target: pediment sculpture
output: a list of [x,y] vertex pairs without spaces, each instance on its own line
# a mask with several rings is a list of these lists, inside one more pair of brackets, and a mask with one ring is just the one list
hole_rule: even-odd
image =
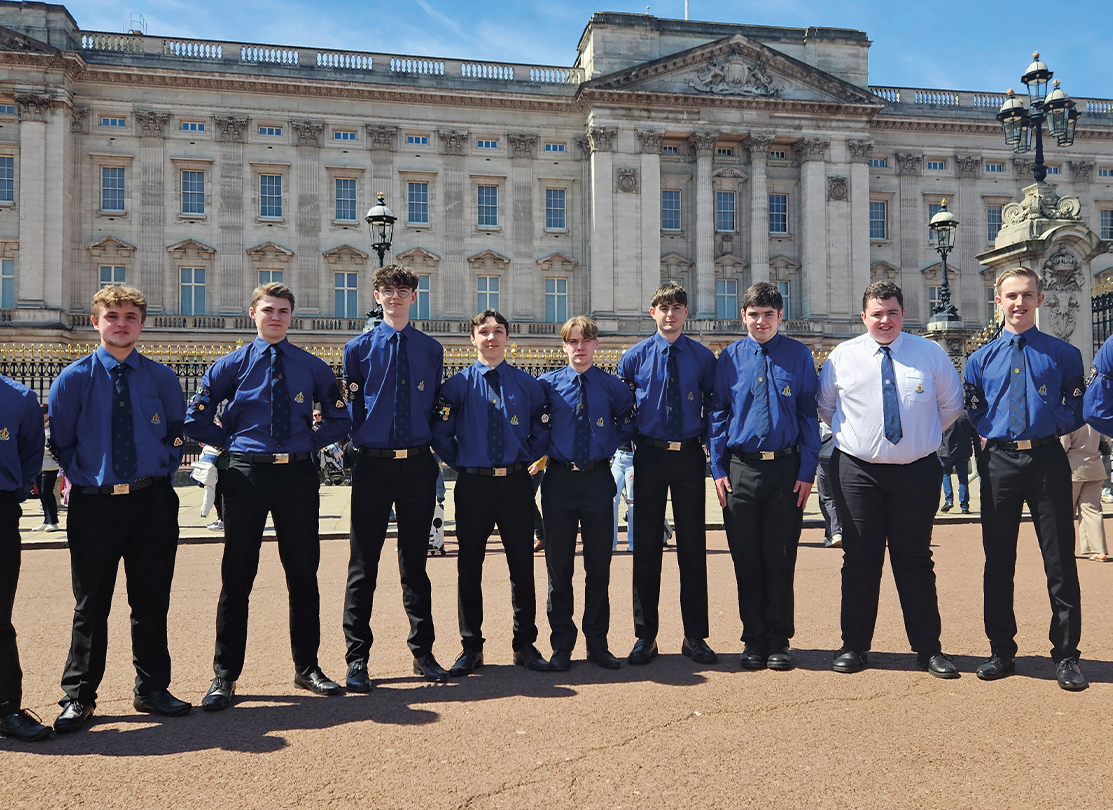
[[698,72],[695,77],[688,80],[688,85],[698,91],[721,95],[772,97],[776,96],[780,89],[774,86],[770,75],[762,62],[750,62],[734,47],[731,51],[722,59],[712,59],[706,67]]

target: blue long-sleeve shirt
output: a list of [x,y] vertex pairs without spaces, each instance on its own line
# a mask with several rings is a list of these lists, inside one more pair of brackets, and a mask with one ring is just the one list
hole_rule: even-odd
[[[188,435],[203,443],[225,448],[233,452],[264,454],[311,452],[346,437],[350,431],[351,419],[334,373],[324,361],[284,340],[275,344],[281,355],[291,407],[291,428],[289,440],[280,447],[271,435],[271,385],[269,343],[258,337],[250,343],[219,359],[205,372],[201,386],[191,401],[186,413],[185,428]],[[312,430],[312,413],[315,401],[320,403],[323,419],[319,430]],[[221,417],[221,427],[212,423],[219,404],[225,400],[229,402]]]
[[499,458],[489,458],[488,453],[488,403],[492,394],[484,377],[489,367],[479,361],[453,376],[441,386],[439,414],[434,417],[432,445],[437,454],[454,469],[510,466],[516,463],[532,463],[548,453],[550,442],[550,428],[546,395],[540,383],[528,373],[503,362],[497,365],[500,393],[495,395],[503,418],[503,455]]
[[720,353],[716,366],[709,446],[713,478],[727,476],[729,467],[728,450],[746,453],[780,450],[798,444],[800,449],[799,481],[814,482],[820,444],[816,399],[818,381],[811,352],[800,342],[779,334],[766,342],[769,371],[766,381],[771,424],[768,435],[761,440],[755,432],[752,389],[761,347],[759,343],[749,336],[730,345]]
[[[76,486],[107,486],[132,482],[118,477],[112,469],[112,405],[115,389],[111,373],[118,363],[102,345],[93,353],[67,366],[51,385],[49,400],[52,450],[69,480]],[[180,467],[184,409],[184,394],[173,370],[133,350],[123,362],[129,369],[127,380],[131,401],[137,466],[134,478],[161,477],[175,472]]]
[[984,438],[1009,441],[1034,439],[1071,433],[1083,425],[1083,365],[1080,351],[1068,342],[1041,332],[1034,327],[1023,333],[1024,346],[1027,428],[1015,436],[1009,427],[1009,392],[1012,369],[1013,332],[1005,330],[1000,337],[979,349],[967,361],[964,374],[964,391],[969,418],[977,433]]
[[1094,375],[1084,393],[1083,412],[1084,419],[1100,433],[1106,436],[1113,435],[1113,337],[1106,340],[1095,357],[1093,363]]
[[[670,344],[658,332],[632,347],[623,354],[618,367],[618,375],[634,390],[636,398],[636,433],[665,442],[678,438],[669,435],[667,428],[666,389],[668,350]],[[713,390],[716,358],[713,352],[682,333],[673,344],[679,351],[677,362],[681,391],[681,439],[706,438],[709,430],[710,397]]]
[[630,439],[634,432],[634,398],[629,388],[623,381],[593,365],[583,373],[586,386],[588,421],[591,429],[588,458],[578,460],[574,456],[574,444],[580,374],[570,366],[543,375],[540,380],[548,401],[551,418],[550,458],[563,462],[608,460],[620,445]]
[[44,454],[44,426],[41,408],[37,396],[29,388],[5,376],[0,376],[0,491],[16,493],[17,498],[21,503],[28,495],[35,478],[41,470]]
[[[343,359],[344,381],[351,407],[353,443],[358,447],[381,449],[396,449],[400,447],[392,436],[396,371],[395,349],[392,340],[398,332],[383,321],[374,329],[355,338],[346,345]],[[442,382],[444,349],[439,342],[408,324],[400,333],[406,344],[406,354],[410,370],[410,423],[411,447],[431,443],[431,421]]]

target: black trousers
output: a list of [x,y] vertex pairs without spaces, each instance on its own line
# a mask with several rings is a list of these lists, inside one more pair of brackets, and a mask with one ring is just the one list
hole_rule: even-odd
[[732,454],[729,460],[729,479],[732,490],[727,496],[727,506],[723,510],[727,537],[735,568],[743,642],[762,646],[767,650],[787,646],[794,633],[794,572],[804,510],[797,505],[797,495],[793,491],[799,472],[800,458],[798,454],[768,461],[742,459]]
[[22,703],[22,672],[20,668],[15,628],[12,622],[12,616],[21,563],[21,544],[19,530],[19,520],[23,512],[14,491],[1,491],[0,496],[0,717],[20,710]]
[[57,525],[58,521],[58,508],[57,501],[54,491],[58,476],[58,470],[43,470],[36,478],[36,482],[39,492],[39,499],[44,511],[44,522]]
[[131,620],[132,652],[136,670],[135,695],[146,695],[168,687],[171,679],[171,663],[167,640],[167,620],[178,538],[178,498],[168,477],[151,486],[127,495],[82,495],[75,487],[71,492],[67,531],[75,605],[70,649],[61,685],[68,699],[93,704],[104,673],[108,641],[107,625],[119,564],[123,558]]
[[662,533],[669,490],[672,494],[676,550],[680,576],[680,600],[685,637],[704,640],[709,634],[706,557],[705,486],[706,458],[701,446],[691,446],[679,451],[671,451],[641,442],[636,445],[634,457],[634,499],[637,504],[637,519],[634,523],[633,586],[633,604],[635,635],[640,639],[655,639],[659,628],[659,604],[662,561]]
[[536,499],[536,494],[541,487],[545,474],[545,470],[541,469],[531,477],[534,496],[533,509],[534,531],[538,539],[544,541],[545,537],[545,531],[543,515],[537,506]]
[[465,649],[482,650],[484,639],[482,635],[483,617],[482,570],[488,539],[497,524],[509,568],[514,623],[512,644],[515,651],[534,643],[537,638],[533,548],[533,484],[527,471],[523,469],[504,477],[496,478],[460,472],[454,491],[458,554],[458,613],[462,645]]
[[911,650],[928,655],[940,652],[941,625],[930,542],[935,514],[939,504],[942,469],[935,453],[908,464],[873,464],[835,450],[831,460],[831,475],[838,513],[843,527],[843,549],[841,626],[844,647],[859,651],[869,651],[875,627],[886,541]]
[[279,554],[285,573],[289,596],[291,649],[296,670],[303,675],[317,667],[320,638],[320,608],[317,575],[320,555],[319,532],[319,482],[316,467],[312,460],[282,464],[252,464],[233,460],[225,472],[224,485],[225,546],[222,562],[222,588],[217,608],[214,674],[232,681],[238,680],[243,668],[247,637],[249,598],[258,567],[262,537],[268,514],[273,516]]
[[1051,655],[1056,662],[1069,657],[1078,657],[1081,631],[1080,589],[1074,552],[1073,498],[1070,466],[1065,452],[1057,442],[1027,451],[1014,451],[990,447],[978,461],[981,484],[983,546],[986,558],[984,573],[984,619],[987,636],[994,654],[1010,657],[1015,656],[1017,627],[1014,611],[1014,580],[1017,544],[1022,505],[1027,502],[1042,555],[1052,610],[1049,638],[1052,645]]
[[403,459],[378,458],[358,454],[353,468],[350,543],[351,548],[343,622],[347,648],[346,659],[348,663],[367,660],[375,636],[370,627],[379,563],[386,536],[392,505],[396,511],[398,534],[397,550],[404,607],[410,623],[409,646],[415,656],[431,653],[434,640],[434,627],[431,614],[431,586],[426,571],[430,527],[433,519],[438,466],[431,452]]
[[588,650],[594,652],[606,650],[610,619],[609,588],[613,528],[612,511],[615,487],[608,464],[585,472],[574,472],[552,465],[546,471],[542,489],[542,501],[545,523],[545,553],[548,576],[547,615],[551,630],[552,650],[573,650],[578,635],[574,619],[573,580],[577,535],[582,534],[585,585],[583,631]]

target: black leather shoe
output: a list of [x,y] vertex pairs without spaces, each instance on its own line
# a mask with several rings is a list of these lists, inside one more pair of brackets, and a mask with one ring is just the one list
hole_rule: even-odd
[[647,665],[658,653],[658,647],[655,639],[638,639],[627,658],[628,663],[635,665]]
[[54,730],[59,733],[71,733],[80,730],[94,713],[95,703],[84,704],[78,701],[70,700],[64,704],[62,711],[54,722]]
[[932,654],[917,653],[917,660],[920,668],[925,670],[934,677],[945,679],[955,679],[961,676],[951,657],[939,652]]
[[598,666],[604,669],[614,670],[622,667],[620,662],[608,649],[604,648],[600,650],[589,650],[587,655],[588,660],[593,662]]
[[980,665],[976,670],[976,674],[979,679],[988,681],[1000,679],[1012,674],[1015,670],[1015,664],[1013,658],[1007,658],[993,654],[989,659]]
[[226,709],[231,705],[232,698],[235,694],[235,682],[219,677],[215,677],[201,703],[202,709],[206,711],[218,711]]
[[348,669],[346,677],[346,689],[353,692],[362,693],[370,692],[372,687],[367,671],[366,661],[361,660],[357,660],[350,663]]
[[703,639],[693,639],[685,638],[683,642],[681,651],[684,656],[692,659],[694,663],[705,664],[714,664],[718,662],[718,658],[716,654]]
[[295,687],[313,692],[319,695],[329,696],[342,694],[343,690],[338,684],[331,680],[318,667],[305,674],[295,673],[294,683]]
[[449,671],[449,676],[456,677],[465,676],[484,664],[483,654],[481,650],[476,650],[464,649]]
[[953,507],[953,503],[945,503],[940,507],[939,511],[943,513],[949,512]]
[[746,670],[760,670],[766,667],[767,659],[763,646],[759,644],[747,643],[745,646],[740,658],[740,668]]
[[868,666],[868,659],[866,653],[853,650],[843,647],[836,654],[832,666],[833,671],[847,674],[859,672]]
[[1085,689],[1089,686],[1078,666],[1078,662],[1076,658],[1066,658],[1059,662],[1057,669],[1057,678],[1059,686],[1064,690],[1073,691],[1080,691]]
[[766,661],[768,668],[772,670],[785,671],[791,670],[794,666],[792,656],[789,648],[786,646],[774,648],[767,656]]
[[533,644],[524,647],[514,652],[514,663],[519,666],[523,666],[532,671],[551,671],[553,668],[549,661],[544,658]]
[[42,740],[54,733],[50,726],[43,725],[37,715],[24,709],[21,709],[13,713],[0,717],[0,736],[10,737],[27,742]]
[[571,650],[558,649],[553,652],[549,662],[552,671],[565,672],[570,670],[571,666]]
[[432,653],[427,653],[420,656],[415,656],[413,660],[413,671],[415,675],[421,675],[426,681],[440,683],[448,682],[448,673],[436,660]]
[[144,696],[136,695],[133,702],[134,708],[140,712],[171,717],[186,715],[192,708],[192,704],[176,698],[166,689],[156,691]]

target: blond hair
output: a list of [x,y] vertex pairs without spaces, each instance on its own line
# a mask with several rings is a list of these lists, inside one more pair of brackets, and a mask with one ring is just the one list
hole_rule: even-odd
[[91,307],[91,313],[93,317],[98,317],[107,307],[117,307],[123,305],[131,305],[137,308],[141,314],[141,321],[145,321],[147,309],[147,303],[143,294],[136,288],[124,285],[111,285],[99,289],[93,297]]
[[1038,273],[1028,268],[1019,266],[1007,269],[1001,272],[995,279],[995,292],[999,296],[1002,283],[1011,278],[1025,278],[1035,280],[1037,287],[1037,293],[1042,293],[1043,285],[1043,280]]
[[562,342],[566,343],[572,338],[572,329],[579,327],[582,339],[590,341],[597,338],[599,332],[598,327],[594,321],[589,317],[584,315],[577,315],[567,320],[562,326],[560,332]]

